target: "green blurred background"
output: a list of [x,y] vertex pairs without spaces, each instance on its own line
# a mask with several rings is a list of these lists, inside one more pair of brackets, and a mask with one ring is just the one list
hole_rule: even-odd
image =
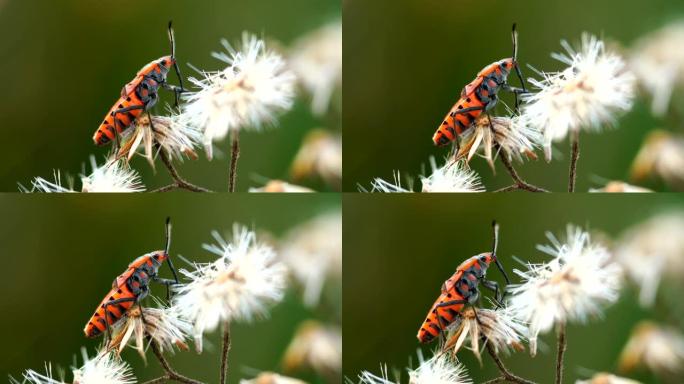
[[[519,23],[519,59],[527,76],[532,74],[527,63],[539,69],[554,70],[561,68],[560,63],[550,58],[550,52],[559,52],[561,38],[576,43],[584,30],[626,45],[643,35],[684,16],[684,2],[677,0],[575,0],[484,1],[468,0],[348,0],[344,5],[344,85],[345,105],[343,123],[345,128],[344,191],[356,191],[358,182],[368,187],[373,177],[381,177],[391,181],[393,169],[415,176],[421,174],[421,163],[429,168],[428,159],[432,154],[441,162],[449,149],[433,147],[431,138],[442,119],[459,97],[461,89],[487,64],[511,55],[510,27],[513,22]],[[581,191],[604,184],[605,179],[627,179],[629,168],[648,130],[662,126],[664,122],[652,117],[649,107],[650,99],[638,98],[634,109],[619,120],[619,129],[600,134],[582,134],[577,189]],[[520,174],[530,182],[557,191],[566,191],[569,145],[567,140],[556,145],[555,158],[560,151],[565,155],[563,160],[554,160],[549,166],[542,159],[517,167]],[[495,177],[484,160],[475,158],[470,164],[482,177],[485,185],[490,190],[512,184],[503,167],[498,165]],[[513,105],[509,94],[504,99],[508,105]],[[662,190],[662,184],[647,185]],[[511,83],[519,85],[516,77]]]
[[[499,257],[514,282],[520,281],[509,270],[522,267],[511,256],[535,262],[549,259],[534,248],[538,244],[547,244],[545,232],[550,231],[557,235],[564,235],[567,222],[616,236],[629,226],[665,210],[684,207],[684,197],[670,194],[636,196],[626,195],[505,195],[461,195],[457,197],[441,195],[425,195],[420,200],[406,195],[346,195],[344,199],[344,352],[343,370],[346,377],[355,378],[363,369],[379,374],[380,363],[402,370],[405,383],[406,375],[404,369],[412,358],[413,368],[417,367],[416,350],[421,347],[415,335],[440,290],[441,285],[465,258],[491,250],[491,220],[496,219],[500,224]],[[664,320],[662,316],[639,307],[634,288],[622,290],[620,301],[606,309],[604,321],[593,320],[587,326],[569,325],[565,381],[572,383],[593,371],[615,372],[617,359],[634,324],[645,318]],[[503,359],[514,374],[541,383],[553,382],[555,359],[555,338],[552,334],[540,336],[540,347],[546,345],[534,359],[524,352]],[[484,366],[480,366],[470,351],[463,350],[457,355],[467,368],[475,384],[498,376],[496,367],[488,356],[483,356]],[[684,310],[679,289],[660,291],[676,317],[683,318]],[[645,374],[634,377],[645,383],[658,382],[654,377]],[[495,268],[487,276],[503,284],[503,278]],[[436,344],[421,348],[427,357]]]
[[[0,380],[7,380],[8,373],[18,379],[26,368],[43,372],[45,361],[68,369],[76,355],[80,366],[80,347],[86,346],[91,357],[102,339],[85,339],[83,327],[117,275],[137,256],[163,247],[165,216],[171,216],[173,222],[172,255],[176,256],[176,267],[186,266],[176,255],[199,261],[208,261],[214,259],[200,245],[213,242],[210,232],[215,229],[230,237],[233,223],[237,222],[279,236],[299,223],[331,209],[339,209],[339,198],[331,195],[288,196],[276,195],[258,196],[244,194],[227,199],[223,196],[212,195],[199,199],[183,194],[139,196],[25,196],[0,194],[0,210],[5,218],[0,226],[0,253],[3,257],[3,277],[0,281],[0,336],[5,346],[0,351]],[[251,325],[237,324],[232,325],[232,348],[230,354],[230,383],[238,383],[240,378],[254,377],[256,370],[280,371],[280,360],[299,323],[307,318],[337,322],[339,314],[308,309],[302,303],[298,289],[288,289],[285,300],[271,309],[269,320],[258,321]],[[220,335],[215,332],[205,337],[207,348],[200,356],[193,351],[179,352],[169,358],[172,364],[182,374],[209,383],[218,382]],[[162,372],[156,360],[148,353],[148,368],[134,349],[127,349],[122,356],[131,365],[140,382],[160,376]],[[324,383],[320,378],[304,374],[302,378],[314,383]],[[164,298],[164,287],[152,287],[154,295]],[[170,277],[170,271],[162,269],[162,277]]]
[[[151,61],[169,53],[166,24],[173,19],[176,35],[177,55],[184,77],[195,73],[185,64],[190,63],[201,69],[211,70],[220,69],[220,62],[210,57],[210,52],[221,50],[220,39],[225,38],[232,43],[239,42],[243,29],[286,45],[302,35],[330,21],[341,18],[340,0],[167,1],[19,0],[0,0],[0,69],[3,91],[0,95],[0,116],[3,138],[3,149],[0,156],[0,191],[17,191],[17,182],[30,186],[30,179],[37,176],[51,178],[54,168],[77,175],[90,154],[95,154],[101,164],[110,147],[98,148],[92,142],[92,136],[102,119],[119,95],[122,86],[131,80],[141,67]],[[339,110],[324,118],[315,118],[310,111],[310,97],[302,94],[291,111],[282,116],[279,127],[260,133],[241,134],[241,155],[238,172],[238,191],[263,184],[263,178],[287,178],[289,166],[307,131],[320,126],[341,130]],[[201,151],[200,159],[181,164],[178,171],[190,181],[213,190],[227,190],[228,156],[208,162]],[[156,176],[143,158],[136,158],[132,164],[149,188],[165,185],[171,180],[159,161]],[[163,90],[158,112],[162,113],[164,102],[172,102],[173,97]],[[216,148],[227,154],[230,143],[226,141]],[[312,184],[317,190],[323,189],[324,185]],[[174,74],[169,81],[178,84]]]

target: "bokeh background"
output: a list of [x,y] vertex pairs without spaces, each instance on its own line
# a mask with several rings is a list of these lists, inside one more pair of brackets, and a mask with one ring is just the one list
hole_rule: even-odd
[[[176,35],[177,55],[184,77],[194,74],[187,63],[206,70],[220,69],[219,62],[210,56],[210,52],[221,50],[220,39],[225,38],[232,43],[238,42],[244,30],[263,36],[274,47],[286,47],[302,35],[341,17],[340,0],[296,0],[285,2],[277,0],[235,1],[210,0],[204,1],[104,1],[0,0],[0,72],[4,91],[0,95],[0,123],[4,146],[0,159],[0,191],[17,191],[17,181],[30,187],[30,180],[37,175],[52,179],[52,169],[59,169],[76,177],[92,153],[101,164],[109,149],[96,147],[92,142],[92,136],[104,116],[117,98],[123,85],[130,81],[141,67],[151,61],[169,53],[166,24],[173,19]],[[310,111],[310,97],[301,91],[294,108],[281,117],[279,127],[259,133],[248,132],[241,135],[241,154],[238,172],[238,190],[264,185],[265,179],[287,179],[289,167],[307,132],[313,128],[324,127],[339,133],[341,116],[339,108],[333,108],[325,117],[315,118]],[[213,190],[227,190],[228,156],[208,162],[201,150],[197,161],[187,161],[179,167],[179,172],[190,181]],[[170,179],[162,164],[158,161],[156,175],[140,156],[131,163],[150,189],[168,184]],[[173,96],[164,90],[157,111],[162,113],[165,102],[172,102]],[[321,191],[331,189],[314,180],[307,185]],[[227,140],[216,148],[227,155],[230,144]],[[172,74],[170,82],[177,85],[177,78]]]
[[[535,249],[537,244],[547,244],[546,231],[562,236],[568,223],[580,225],[609,237],[617,236],[628,227],[659,213],[684,208],[684,198],[668,194],[633,197],[629,195],[551,195],[543,196],[517,195],[455,196],[425,195],[418,199],[405,195],[348,195],[344,196],[344,351],[343,370],[346,377],[354,379],[364,369],[379,375],[381,363],[400,370],[406,383],[406,368],[411,360],[417,368],[416,352],[420,347],[428,358],[436,344],[421,346],[416,338],[417,331],[440,291],[441,285],[465,258],[491,250],[491,220],[496,219],[500,224],[499,257],[514,283],[520,280],[509,271],[522,267],[513,257],[532,262],[540,262],[550,259]],[[616,372],[618,358],[633,326],[643,319],[649,318],[670,324],[662,310],[644,310],[638,305],[636,289],[627,284],[617,303],[607,308],[604,320],[592,320],[585,326],[569,324],[567,334],[568,340],[565,381],[572,383],[601,371]],[[553,383],[556,341],[553,333],[540,336],[540,350],[534,359],[525,352],[516,353],[503,360],[513,373],[539,383]],[[471,352],[464,349],[457,354],[476,384],[500,376],[490,357],[485,354],[482,368]],[[676,320],[684,317],[684,306],[680,301],[682,285],[659,289],[664,305]],[[629,376],[644,383],[658,383],[658,379],[644,371]],[[486,276],[503,284],[502,275],[494,267]],[[673,323],[682,330],[680,320]],[[671,383],[681,383],[681,377]],[[485,297],[492,296],[485,290]]]
[[[551,52],[561,52],[560,39],[576,44],[584,30],[604,37],[608,43],[627,47],[640,37],[684,16],[684,3],[678,0],[628,1],[618,0],[590,1],[533,0],[522,2],[498,0],[486,1],[466,0],[454,1],[432,0],[349,0],[344,3],[344,84],[345,106],[343,120],[345,130],[344,191],[356,191],[359,183],[367,188],[375,176],[391,181],[393,169],[415,177],[421,174],[421,165],[429,169],[428,158],[433,154],[440,163],[448,153],[448,148],[434,148],[431,138],[442,119],[459,97],[461,89],[487,64],[511,55],[510,27],[513,22],[519,23],[519,58],[526,76],[533,74],[526,64],[548,71],[560,69],[561,65],[550,57]],[[631,112],[619,119],[618,129],[599,134],[582,134],[577,186],[578,192],[599,186],[611,179],[628,180],[630,166],[648,130],[665,126],[678,132],[682,130],[681,118],[672,120],[654,118],[650,111],[650,99],[640,96]],[[530,182],[557,191],[567,190],[567,176],[570,150],[568,140],[556,144],[555,158],[559,152],[565,156],[547,164],[543,159],[516,166],[521,176]],[[475,158],[470,164],[482,177],[485,186],[490,190],[512,184],[510,178],[499,163],[495,177],[484,160]],[[677,111],[683,107],[681,96],[674,95],[672,107]],[[642,185],[660,190],[668,188],[656,181]],[[509,94],[502,97],[508,105],[514,105]],[[515,78],[510,81],[517,86],[519,81]],[[503,105],[496,108],[503,114]]]
[[[0,247],[5,273],[0,282],[0,337],[7,347],[0,349],[0,377],[6,381],[9,374],[19,379],[26,368],[44,372],[44,362],[52,362],[54,372],[58,366],[67,370],[66,380],[71,380],[70,368],[75,357],[81,366],[80,347],[86,347],[91,357],[102,339],[85,339],[82,328],[114,280],[133,259],[143,254],[164,247],[164,217],[171,216],[173,224],[171,252],[177,267],[187,266],[177,255],[196,261],[208,261],[216,258],[201,248],[203,243],[214,243],[210,231],[217,230],[229,239],[235,222],[254,228],[263,240],[276,239],[296,226],[320,214],[340,209],[339,198],[326,194],[303,196],[258,196],[243,194],[230,199],[213,195],[198,199],[182,194],[139,196],[25,196],[0,194],[0,209],[6,219],[0,226]],[[232,348],[230,354],[230,383],[238,383],[240,378],[251,378],[261,371],[282,372],[280,360],[301,321],[311,319],[337,324],[341,321],[341,293],[339,287],[328,292],[321,301],[327,305],[326,310],[308,308],[303,304],[298,284],[290,283],[284,301],[272,307],[269,319],[247,324],[236,323],[231,326]],[[206,336],[205,352],[197,356],[191,343],[189,352],[178,352],[169,358],[173,366],[181,373],[207,383],[218,382],[220,347],[220,331]],[[162,372],[155,358],[149,352],[147,367],[135,350],[128,348],[122,355],[140,382],[158,377]],[[336,383],[305,370],[292,374],[313,383]],[[152,293],[163,299],[165,292],[162,286],[152,286]],[[163,278],[172,276],[166,267],[160,270]]]

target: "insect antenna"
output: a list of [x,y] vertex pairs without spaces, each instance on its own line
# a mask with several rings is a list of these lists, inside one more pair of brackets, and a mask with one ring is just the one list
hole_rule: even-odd
[[496,252],[498,248],[499,230],[499,226],[497,222],[493,220],[492,224],[493,228],[493,238],[492,257],[496,263],[497,267],[502,273],[506,281],[507,285],[511,283],[502,265],[496,256]]
[[518,64],[517,58],[518,50],[518,33],[516,27],[516,23],[513,23],[512,28],[512,36],[513,56],[513,60],[516,73],[521,83],[523,91],[527,94],[526,84],[525,79]]
[[174,69],[177,75],[179,82],[180,90],[175,92],[175,107],[178,107],[179,103],[179,92],[184,92],[185,90],[183,83],[182,77],[179,66],[178,67],[177,61],[175,57],[175,39],[174,32],[172,26],[172,20],[170,20],[168,24],[168,35],[170,43],[171,49],[171,57],[174,63]]
[[172,261],[169,253],[171,241],[171,232],[172,228],[171,221],[170,217],[167,217],[166,222],[166,243],[164,252],[167,257],[167,262],[170,268],[174,278],[177,285],[179,282],[175,268]]

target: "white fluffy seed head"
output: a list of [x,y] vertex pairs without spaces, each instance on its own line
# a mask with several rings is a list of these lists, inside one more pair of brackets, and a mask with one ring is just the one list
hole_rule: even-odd
[[508,158],[522,161],[527,158],[536,159],[535,151],[542,139],[541,133],[529,123],[525,115],[510,117],[491,117],[491,125],[490,119],[485,113],[478,117],[470,128],[461,135],[460,149],[456,155],[456,159],[465,159],[468,163],[476,153],[486,159],[492,169],[494,168],[494,160],[498,154],[495,144],[499,145]]
[[463,193],[472,192],[484,192],[485,190],[480,181],[479,175],[468,167],[463,161],[447,161],[445,165],[438,167],[434,157],[430,157],[430,165],[433,173],[427,177],[421,177],[422,187],[422,192],[434,193],[445,192]]
[[439,354],[434,356],[428,360],[424,361],[421,354],[419,354],[419,367],[414,370],[409,370],[409,384],[468,384],[473,383],[468,376],[466,368],[456,360],[451,358],[448,354]]
[[186,157],[196,159],[197,155],[194,150],[202,140],[202,133],[199,129],[188,122],[188,116],[174,112],[168,107],[169,116],[152,116],[151,120],[146,113],[136,119],[131,128],[124,133],[119,155],[130,160],[135,154],[139,154],[146,158],[154,168],[154,160],[158,152],[157,143],[173,159],[181,161]]
[[126,163],[120,160],[113,159],[107,160],[102,166],[98,166],[93,155],[90,159],[93,170],[91,174],[81,176],[82,186],[82,192],[89,192],[91,193],[104,192],[124,193],[129,192],[141,192],[145,191],[145,187],[141,183],[139,174],[134,170],[128,167]]
[[592,378],[585,380],[577,380],[574,384],[641,384],[640,382],[611,374],[609,373],[601,372],[596,374]]
[[277,112],[291,109],[293,101],[295,76],[286,67],[285,61],[279,54],[266,49],[264,41],[251,34],[244,33],[241,47],[235,49],[225,40],[221,41],[226,51],[212,55],[228,65],[225,69],[213,72],[201,72],[202,78],[188,78],[200,90],[182,95],[187,102],[183,108],[183,114],[190,125],[197,127],[204,133],[204,143],[208,157],[212,156],[211,145],[213,141],[222,140],[230,130],[257,129],[266,124],[275,124]]
[[217,329],[219,324],[235,321],[250,321],[256,317],[265,317],[268,313],[268,306],[283,299],[287,271],[283,263],[276,260],[276,254],[272,248],[257,242],[255,233],[239,225],[235,225],[231,244],[227,242],[216,232],[212,233],[217,244],[203,246],[207,250],[219,257],[211,263],[195,263],[192,270],[183,269],[179,271],[190,281],[177,289],[177,294],[174,300],[174,307],[182,316],[194,324],[193,333],[197,349],[201,352],[203,332]]
[[80,368],[73,370],[74,379],[73,384],[132,384],[137,382],[132,373],[131,368],[124,361],[119,359],[116,355],[112,353],[102,352],[92,359],[88,359],[83,349],[84,365]]
[[269,180],[266,184],[261,187],[250,187],[249,190],[250,193],[311,193],[316,192],[309,188],[293,184],[291,184],[281,180]]
[[271,372],[262,372],[256,377],[252,379],[241,379],[239,384],[308,384],[303,381],[293,378],[284,376]]
[[603,187],[590,189],[589,192],[594,193],[650,193],[654,191],[643,187],[629,184],[625,182],[619,181],[609,181]]
[[542,73],[542,80],[529,79],[539,91],[522,97],[525,104],[522,109],[526,121],[542,133],[547,159],[551,159],[551,143],[563,140],[570,131],[577,131],[581,129],[599,131],[614,122],[616,114],[631,109],[634,92],[634,75],[629,72],[623,59],[615,53],[606,51],[604,42],[592,35],[584,33],[582,37],[580,48],[576,52],[566,41],[561,42],[567,53],[551,55],[568,66],[563,71]]
[[63,184],[61,171],[57,170],[53,170],[53,181],[40,177],[35,177],[31,182],[31,188],[24,187],[20,182],[19,185],[19,191],[23,193],[72,193],[76,192],[73,188],[73,179],[67,176],[67,188]]
[[[377,192],[384,193],[409,193],[413,192],[411,187],[406,188],[402,185],[400,172],[398,171],[393,172],[394,182],[390,182],[385,180],[381,178],[375,178],[371,183],[371,188],[370,192],[373,193]],[[360,187],[360,192],[368,192],[364,187]]]
[[[116,350],[119,355],[126,346],[134,347],[142,357],[146,358],[145,352],[149,344],[147,336],[152,338],[161,351],[173,351],[175,347],[185,350],[189,349],[185,342],[192,329],[192,324],[179,316],[178,311],[174,308],[142,308],[138,306],[129,310],[124,318],[115,325],[112,331],[112,338],[108,345],[108,350]],[[143,311],[144,319],[141,315],[141,310]]]
[[585,322],[589,316],[600,316],[604,305],[617,301],[621,282],[621,268],[612,261],[611,253],[602,245],[591,241],[590,234],[570,224],[567,229],[567,237],[562,243],[554,235],[546,233],[551,245],[538,246],[539,250],[551,256],[551,260],[542,264],[529,264],[526,271],[514,270],[522,279],[523,283],[512,286],[509,307],[515,317],[530,325],[530,350],[533,356],[536,352],[536,343],[538,335],[549,331],[554,325],[572,322]]
[[471,307],[463,311],[460,319],[448,328],[447,341],[443,350],[452,350],[456,353],[470,341],[470,349],[481,362],[481,343],[483,335],[486,339],[486,343],[490,343],[497,353],[509,353],[511,349],[520,351],[524,349],[523,342],[527,333],[527,326],[513,316],[509,308],[489,309],[479,308],[476,313]]
[[622,234],[617,242],[615,249],[616,260],[622,267],[629,278],[640,287],[639,300],[642,306],[649,307],[654,304],[658,288],[664,276],[675,281],[681,281],[684,277],[684,239],[681,235],[684,231],[684,212],[675,210],[670,212],[657,215],[628,229]]
[[306,135],[303,142],[294,159],[290,169],[290,173],[294,181],[298,181],[315,175],[319,176],[330,186],[337,187],[341,184],[342,176],[342,139],[340,135],[321,129],[315,129]]

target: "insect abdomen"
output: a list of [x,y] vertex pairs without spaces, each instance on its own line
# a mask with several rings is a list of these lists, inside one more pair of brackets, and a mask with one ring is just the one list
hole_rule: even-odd
[[[140,105],[140,106],[144,105],[133,91],[130,94],[120,98],[114,105],[107,114],[97,130],[93,138],[96,145],[103,145],[113,140],[114,140],[116,133],[121,133],[127,129],[142,112],[142,109],[135,109],[113,115],[116,111],[133,106]],[[117,119],[116,124],[115,123],[115,118]]]
[[436,337],[449,325],[455,321],[464,305],[462,304],[455,304],[450,306],[438,307],[437,306],[442,303],[455,300],[461,300],[462,298],[452,289],[445,294],[442,294],[433,305],[421,327],[418,334],[418,338],[421,343],[427,343],[431,341]]
[[95,312],[86,325],[84,332],[87,337],[93,337],[97,336],[105,331],[107,327],[106,321],[111,326],[117,322],[133,305],[134,301],[126,301],[111,305],[105,305],[109,302],[123,298],[136,298],[124,284],[123,286],[112,289],[98,307]]
[[464,112],[459,112],[460,110],[468,108],[476,108],[483,107],[483,104],[477,95],[473,94],[460,99],[452,108],[443,121],[433,136],[433,141],[435,145],[440,146],[446,145],[456,139],[457,136],[463,134],[471,125],[476,118],[482,113],[481,109]]

